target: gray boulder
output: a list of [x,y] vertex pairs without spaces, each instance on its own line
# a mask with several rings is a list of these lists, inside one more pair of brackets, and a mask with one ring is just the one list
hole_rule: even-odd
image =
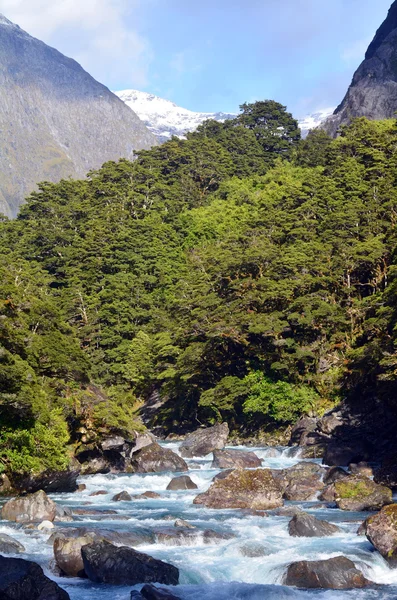
[[13,558],[0,556],[0,598],[3,600],[70,600],[68,593],[61,588],[56,583],[45,576],[41,567],[33,562],[17,558]]
[[132,499],[131,495],[126,491],[123,491],[113,496],[112,500],[117,502],[122,501],[131,501]]
[[180,597],[175,595],[167,589],[161,588],[155,586],[150,584],[145,584],[141,590],[141,596],[147,600],[180,600]]
[[9,500],[3,507],[1,513],[1,518],[5,520],[20,522],[54,521],[56,514],[56,505],[45,493],[45,492],[41,490],[33,494]]
[[198,486],[193,482],[189,476],[185,475],[173,478],[167,486],[166,490],[170,491],[185,490],[198,489]]
[[85,574],[83,561],[81,553],[81,548],[86,545],[92,543],[94,540],[94,536],[88,535],[77,537],[67,537],[61,534],[57,534],[55,537],[53,546],[55,559],[57,565],[63,574],[72,577],[83,577]]
[[0,536],[0,554],[16,554],[20,553],[25,552],[25,547],[19,542],[7,534],[1,533]]
[[257,468],[261,466],[263,461],[257,457],[257,455],[253,452],[238,450],[213,450],[213,460],[211,468],[229,469],[232,468]]
[[220,450],[224,448],[229,434],[229,428],[226,422],[209,428],[197,430],[187,436],[180,446],[181,455],[186,458],[191,458],[195,456],[205,456],[214,451],[215,450]]
[[393,504],[384,507],[376,514],[366,519],[364,523],[364,531],[367,538],[391,566],[397,566],[397,504]]
[[131,459],[131,471],[139,473],[160,472],[164,472],[168,471],[179,472],[187,471],[188,467],[185,461],[178,455],[169,449],[163,448],[155,442],[144,447],[133,455]]
[[295,515],[291,520],[288,527],[289,534],[294,537],[325,537],[341,531],[338,527],[332,524],[322,520],[320,520],[306,513],[303,512]]
[[288,568],[284,580],[284,584],[290,586],[307,589],[343,589],[362,588],[371,584],[355,566],[352,561],[343,556],[339,556],[328,560],[312,561],[300,561],[292,563]]

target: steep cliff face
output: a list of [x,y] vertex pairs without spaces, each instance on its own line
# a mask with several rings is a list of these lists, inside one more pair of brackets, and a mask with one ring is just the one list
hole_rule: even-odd
[[104,86],[91,77],[78,63],[29,35],[0,14],[0,211],[10,217],[15,216],[26,195],[42,180],[56,181],[63,177],[83,177],[90,169],[99,167],[107,160],[132,157],[133,149],[148,148],[156,144],[157,140],[147,129],[134,112]]
[[355,73],[351,84],[345,97],[334,113],[325,123],[322,127],[335,137],[340,126],[348,124],[353,118],[363,116],[375,120],[395,117],[397,109],[397,0],[395,0],[391,6],[387,17],[377,32],[366,53],[365,58]]

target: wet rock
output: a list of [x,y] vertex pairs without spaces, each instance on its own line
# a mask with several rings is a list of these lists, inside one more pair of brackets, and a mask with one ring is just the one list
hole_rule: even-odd
[[80,492],[81,492],[87,489],[87,488],[86,484],[78,484],[77,490],[75,491]]
[[84,577],[85,575],[84,566],[81,551],[82,547],[93,542],[95,538],[91,535],[87,535],[79,537],[68,537],[59,534],[55,536],[53,546],[56,564],[64,575],[72,577]]
[[147,600],[181,600],[180,597],[175,595],[168,590],[163,588],[159,588],[155,586],[150,584],[145,584],[141,590],[141,596]]
[[212,478],[212,482],[219,480],[225,479],[229,475],[235,470],[233,469],[229,469],[222,471],[216,475]]
[[37,528],[40,531],[49,531],[55,528],[54,524],[51,521],[45,520],[40,523]]
[[220,450],[224,448],[229,434],[229,429],[227,423],[222,423],[206,429],[200,429],[187,436],[180,446],[181,455],[186,458],[191,458],[195,456],[205,456],[215,450]]
[[349,476],[349,475],[345,470],[340,467],[338,467],[334,466],[329,469],[325,475],[323,480],[325,485],[329,485],[336,482]]
[[300,457],[303,459],[318,459],[323,457],[325,453],[325,444],[317,443],[310,445],[306,445],[301,447]]
[[263,461],[257,457],[257,455],[253,452],[237,450],[214,450],[213,455],[214,459],[210,468],[230,469],[228,468],[257,468],[261,466]]
[[41,567],[33,562],[17,558],[13,558],[0,556],[0,598],[7,600],[70,600],[68,593],[59,587],[56,583],[45,576]]
[[[112,472],[112,466],[108,459],[96,450],[92,451],[86,451],[80,452],[77,456],[77,458],[81,464],[81,475],[102,474],[106,474]],[[120,462],[119,467],[123,470]]]
[[375,470],[374,477],[374,481],[379,484],[384,485],[391,488],[397,488],[397,453],[393,452],[393,453],[386,456],[383,460],[380,467]]
[[169,449],[163,448],[158,443],[153,443],[146,446],[134,454],[131,460],[131,468],[132,472],[143,473],[157,472],[174,471],[187,471],[188,467],[185,461],[178,455]]
[[373,469],[367,462],[363,461],[357,464],[352,462],[349,466],[349,470],[351,474],[356,475],[360,475],[368,478],[373,477]]
[[308,417],[302,417],[295,425],[292,429],[290,439],[290,444],[288,445],[294,446],[292,445],[304,446],[306,445],[308,436],[312,433],[317,429],[317,419]]
[[380,485],[367,478],[358,476],[351,476],[334,484],[335,488],[335,500],[338,507],[343,510],[354,511],[373,511],[381,509],[384,506],[392,503],[392,493],[390,489]]
[[186,476],[181,476],[173,478],[167,486],[166,490],[170,491],[198,489],[198,486],[192,481],[190,477],[185,475]]
[[324,473],[324,469],[316,463],[308,462],[301,462],[294,466],[280,471],[273,471],[274,476],[283,490],[283,496],[286,500],[293,501],[302,501],[309,500],[315,497],[318,492],[324,488],[322,477]]
[[104,540],[114,544],[134,547],[140,545],[155,544],[155,536],[152,530],[146,528],[138,527],[131,531],[124,531],[112,530],[104,528],[75,527],[66,527],[68,528],[59,529],[51,535],[47,543],[53,545],[55,539],[61,535],[67,538],[88,537],[95,541],[100,541]]
[[352,561],[343,556],[339,556],[328,560],[312,561],[299,561],[289,565],[284,581],[285,585],[308,589],[343,589],[362,588],[371,584],[355,566]]
[[117,547],[104,541],[91,544],[82,547],[81,552],[83,560],[85,573],[90,580],[99,583],[106,583],[118,585],[135,585],[139,583],[149,583],[156,582],[168,585],[177,585],[179,581],[179,570],[174,566],[127,547]]
[[331,484],[329,485],[323,489],[319,496],[319,500],[327,502],[335,502],[336,494],[335,484]]
[[241,555],[245,557],[252,558],[262,557],[270,554],[272,550],[270,550],[261,544],[253,542],[249,542],[238,548]]
[[93,497],[102,495],[106,495],[108,494],[107,490],[97,490],[99,491],[95,491],[89,494],[90,497]]
[[177,519],[174,524],[174,527],[180,528],[195,529],[197,528],[188,522],[182,519]]
[[397,566],[397,504],[392,504],[382,508],[379,513],[366,519],[364,526],[365,534],[367,538],[391,566]]
[[197,496],[194,500],[194,504],[200,504],[210,508],[220,509],[227,508],[250,508],[258,510],[265,510],[279,507],[283,505],[282,494],[280,488],[269,469],[248,470],[250,471],[239,470],[233,471],[229,476],[222,480],[215,481],[206,492]]
[[201,531],[195,528],[191,529],[187,529],[186,527],[178,528],[169,528],[166,527],[154,529],[155,536],[158,543],[173,546],[181,546],[194,544],[198,541],[201,541],[205,544],[218,544],[226,540],[233,539],[235,535],[228,532],[217,532],[211,529],[201,530]]
[[159,493],[151,491],[147,491],[143,493],[138,495],[134,495],[133,498],[136,499],[156,499],[161,497],[161,495]]
[[17,554],[25,551],[25,547],[19,542],[10,536],[6,534],[0,533],[0,554]]
[[282,451],[278,448],[274,447],[267,447],[266,449],[265,447],[266,454],[266,458],[277,458],[281,456],[282,455]]
[[113,496],[112,500],[117,502],[122,501],[131,501],[132,499],[131,495],[126,491],[123,491]]
[[365,536],[366,526],[364,521],[363,523],[361,523],[357,531],[357,535],[360,536]]
[[328,445],[325,452],[323,460],[323,464],[330,466],[347,466],[352,463],[357,463],[368,460],[371,454],[371,450],[368,444],[361,440],[357,439],[350,442],[341,441],[339,442],[333,442]]
[[320,520],[306,513],[302,512],[294,516],[290,522],[288,528],[289,534],[294,537],[325,537],[341,531],[338,527],[332,524],[322,520]]
[[63,471],[51,470],[47,470],[37,475],[20,476],[12,475],[12,483],[13,489],[18,493],[34,493],[41,490],[47,493],[71,493],[77,491],[77,479],[80,475],[81,467],[76,460],[72,468]]
[[116,515],[117,511],[113,510],[105,509],[107,510],[95,509],[86,509],[79,508],[75,509],[72,509],[72,513],[73,515],[82,516],[97,516],[112,515]]
[[324,416],[318,422],[318,427],[319,431],[328,435],[332,434],[337,436],[337,432],[336,430],[340,427],[342,427],[344,423],[340,415],[334,414],[336,413],[332,413]]
[[59,522],[68,522],[73,521],[73,518],[71,509],[67,507],[62,506],[58,504],[56,504],[56,515],[54,521]]
[[275,516],[279,516],[292,517],[298,514],[302,514],[303,513],[302,509],[296,506],[283,506],[283,507],[270,511],[270,514]]
[[34,522],[46,520],[53,521],[56,515],[56,504],[48,497],[44,491],[38,491],[36,493],[21,497],[9,500],[3,507],[1,513],[1,518],[5,520],[20,522]]

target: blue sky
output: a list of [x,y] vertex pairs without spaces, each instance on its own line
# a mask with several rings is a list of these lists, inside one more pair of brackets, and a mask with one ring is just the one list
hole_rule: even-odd
[[341,101],[354,72],[364,56],[365,50],[387,13],[392,0],[56,0],[0,0],[0,11],[27,31],[80,62],[92,75],[112,89],[134,88],[154,93],[187,108],[200,111],[237,111],[240,103],[261,99],[274,99],[287,105],[289,110],[299,117],[319,109],[335,106]]

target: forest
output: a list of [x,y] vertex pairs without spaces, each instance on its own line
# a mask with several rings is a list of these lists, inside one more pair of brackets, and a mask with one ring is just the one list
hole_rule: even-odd
[[266,101],[242,105],[238,118],[221,123],[209,120],[183,140],[176,138],[152,149],[138,152],[135,161],[109,162],[83,180],[64,180],[56,184],[45,182],[27,200],[16,220],[0,220],[0,470],[23,472],[65,468],[73,453],[78,431],[90,421],[100,430],[130,431],[142,427],[140,413],[149,402],[157,402],[150,424],[165,433],[180,433],[225,420],[231,429],[247,436],[284,427],[306,414],[319,416],[338,403],[364,394],[392,405],[397,374],[397,259],[396,248],[397,198],[397,122],[357,119],[333,140],[319,128],[302,141],[296,120],[278,102]]

